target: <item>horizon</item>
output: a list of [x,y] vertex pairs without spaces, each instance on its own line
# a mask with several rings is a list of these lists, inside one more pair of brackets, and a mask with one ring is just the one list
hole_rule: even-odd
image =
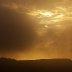
[[0,59],[9,59],[14,60],[21,61],[25,60],[23,61],[32,60],[71,60],[72,62],[72,59],[68,58],[50,58],[46,59],[48,58],[44,59],[45,58],[39,59],[18,59],[7,57],[0,57]]

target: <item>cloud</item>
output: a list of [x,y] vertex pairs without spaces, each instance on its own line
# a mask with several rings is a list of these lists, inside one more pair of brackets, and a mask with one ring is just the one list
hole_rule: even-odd
[[23,49],[25,50],[31,47],[34,43],[36,39],[36,37],[35,26],[33,25],[34,23],[30,21],[30,18],[29,20],[26,14],[21,14],[18,12],[12,9],[8,9],[10,8],[0,6],[0,51],[11,51],[9,50],[14,51],[15,51]]

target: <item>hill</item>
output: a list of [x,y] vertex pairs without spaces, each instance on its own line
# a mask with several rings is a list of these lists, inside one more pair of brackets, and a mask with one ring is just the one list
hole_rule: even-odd
[[72,61],[69,59],[50,59],[36,60],[23,60],[19,61],[17,60],[4,58],[0,58],[0,72],[72,72]]

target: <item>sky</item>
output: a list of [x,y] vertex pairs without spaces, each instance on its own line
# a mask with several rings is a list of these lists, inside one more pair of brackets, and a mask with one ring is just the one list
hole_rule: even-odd
[[7,57],[14,58],[20,60],[27,60],[44,59],[62,58],[68,58],[72,59],[72,4],[71,6],[72,1],[70,0],[0,0],[0,57]]

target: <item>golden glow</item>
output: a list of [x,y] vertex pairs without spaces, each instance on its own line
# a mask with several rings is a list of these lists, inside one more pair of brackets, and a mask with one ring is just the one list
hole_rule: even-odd
[[45,31],[50,27],[48,26],[53,25],[55,26],[60,28],[58,29],[63,29],[63,26],[60,26],[63,24],[59,22],[62,22],[68,20],[72,20],[72,7],[66,7],[60,6],[56,6],[56,7],[50,10],[46,9],[45,11],[45,9],[41,9],[41,10],[36,8],[35,10],[35,8],[28,11],[30,12],[26,13],[34,18],[36,18],[37,21],[39,25],[40,26],[44,26],[40,28],[39,26],[38,33],[41,35],[45,33],[43,32],[47,32]]
[[34,10],[30,13],[29,14],[33,16],[38,16],[43,17],[41,16],[46,17],[50,17],[54,14],[51,12],[49,12],[45,10],[35,10],[37,9]]
[[[13,58],[20,59],[28,59],[26,60],[33,59],[42,59],[57,58],[61,57],[62,59],[62,57],[65,58],[65,57],[68,58],[72,58],[72,51],[70,50],[72,47],[72,35],[71,28],[69,31],[69,27],[70,29],[72,26],[72,5],[71,6],[69,6],[71,5],[66,3],[68,3],[68,0],[63,0],[63,2],[60,2],[57,4],[54,2],[56,4],[55,7],[51,8],[52,9],[48,8],[47,9],[45,8],[41,8],[41,9],[33,5],[32,4],[32,9],[31,7],[30,9],[31,5],[28,5],[28,7],[23,6],[25,5],[20,5],[20,9],[19,6],[14,3],[9,5],[4,5],[10,7],[19,11],[22,13],[24,13],[26,11],[27,14],[32,18],[36,19],[37,23],[38,27],[37,25],[37,30],[36,30],[39,36],[39,39],[40,43],[36,44],[34,47],[35,50],[33,50],[29,52],[25,53],[24,51],[24,53],[20,52],[22,53],[17,53],[17,56]],[[71,4],[72,4],[72,3],[71,1]],[[70,21],[71,23],[69,23]],[[52,4],[51,5],[52,7]]]
[[57,22],[63,21],[68,19],[72,19],[72,18],[71,14],[72,16],[72,11],[70,11],[72,8],[71,7],[67,8],[61,7],[57,7],[52,10],[51,11],[47,10],[41,10],[35,9],[30,11],[28,14],[36,18],[41,22],[38,23],[43,24],[53,24]]

